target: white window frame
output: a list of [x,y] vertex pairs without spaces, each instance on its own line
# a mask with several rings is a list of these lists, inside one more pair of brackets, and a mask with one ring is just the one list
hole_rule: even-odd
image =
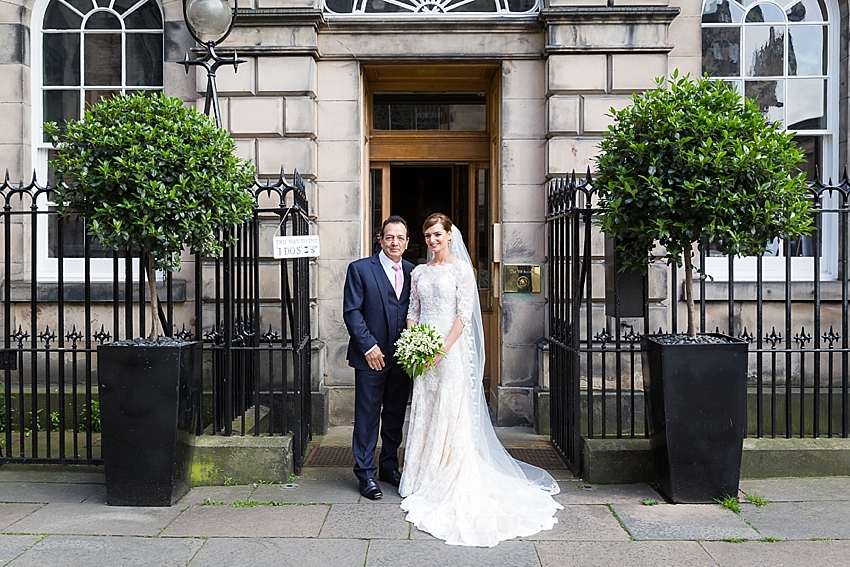
[[[827,47],[827,96],[826,101],[827,129],[789,132],[803,136],[816,136],[822,139],[822,162],[818,164],[821,180],[837,179],[838,149],[837,137],[838,121],[837,62],[839,54],[839,35],[836,20],[838,8],[834,0],[823,0],[827,10],[827,19],[820,24],[828,26]],[[819,280],[836,280],[839,274],[838,221],[836,214],[823,214]],[[786,281],[786,258],[781,256],[762,256],[762,281]],[[815,262],[813,257],[792,257],[790,280],[795,281],[814,281]],[[738,257],[733,260],[735,281],[756,281],[758,277],[756,257]],[[725,257],[707,257],[704,270],[707,275],[718,281],[729,281],[729,259]],[[739,26],[742,30],[740,59],[742,68],[745,57],[745,36],[747,24],[743,20],[741,24],[710,24],[705,27]],[[786,12],[779,3],[768,0],[761,0],[754,2],[747,2],[746,11],[757,5],[771,4]],[[836,198],[826,195],[822,200],[822,207],[827,210],[837,204]],[[736,77],[717,77],[737,84],[744,78],[743,74]],[[785,37],[787,58],[788,33]],[[782,71],[787,75],[787,68]]]
[[[36,0],[32,14],[31,44],[32,162],[37,178],[42,181],[48,179],[48,151],[52,148],[51,144],[43,141],[43,62],[43,28],[45,13],[51,0]],[[48,215],[38,214],[36,223],[36,236],[37,270],[35,276],[37,281],[49,283],[59,281],[59,263],[57,258],[50,257],[48,242]],[[89,258],[89,280],[93,282],[113,281],[115,276],[113,258]],[[65,257],[63,261],[63,281],[80,282],[86,280],[85,258]],[[121,91],[157,88],[161,90],[164,86],[126,86],[126,58],[122,58],[121,85],[110,89]],[[161,33],[163,37],[163,64],[165,47],[164,14],[160,0],[153,0],[159,8],[164,27],[159,30],[137,30],[132,33]],[[97,11],[111,10],[115,1],[111,0],[108,8],[99,7],[96,0],[91,0],[94,8],[83,17],[81,29],[85,28],[85,20]],[[47,211],[51,203],[43,193],[36,202],[39,212]],[[119,257],[117,279],[123,283],[126,274],[124,257]],[[131,262],[133,280],[139,279],[139,260],[135,258]],[[85,78],[80,76],[81,108],[85,107]],[[122,54],[126,51],[126,27],[109,33],[122,33]],[[149,0],[140,0],[130,9],[123,13],[124,18]],[[80,53],[81,61],[84,56],[84,41],[81,41]],[[122,15],[112,12],[120,19]]]

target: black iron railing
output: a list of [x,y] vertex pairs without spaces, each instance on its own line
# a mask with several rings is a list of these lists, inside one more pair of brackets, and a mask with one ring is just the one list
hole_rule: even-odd
[[[115,339],[147,336],[149,320],[144,271],[138,268],[140,254],[132,250],[103,251],[90,239],[81,219],[58,218],[50,203],[54,188],[40,185],[35,179],[27,185],[9,183],[8,173],[0,188],[3,209],[0,218],[2,260],[0,368],[3,386],[0,398],[0,462],[100,464],[96,345]],[[281,172],[279,179],[250,188],[258,203],[252,219],[232,231],[236,240],[219,259],[187,258],[182,272],[165,274],[159,283],[161,304],[159,316],[167,333],[186,339],[205,339],[205,370],[201,435],[294,435],[295,466],[299,470],[311,429],[311,390],[308,258],[273,260],[270,235],[309,235],[308,206],[303,183],[296,171],[290,184]],[[194,278],[181,279],[181,273],[194,274]]]
[[[696,292],[699,332],[718,331],[750,341],[748,420],[748,435],[758,437],[850,437],[850,404],[848,326],[850,206],[850,181],[846,177],[838,184],[811,183],[809,190],[815,209],[816,232],[804,239],[772,243],[774,254],[743,260],[724,257],[710,245],[699,249],[699,267],[710,275],[698,280]],[[581,438],[632,438],[645,436],[640,348],[640,334],[652,332],[683,332],[685,312],[681,269],[661,263],[652,264],[644,291],[643,317],[626,318],[605,310],[605,281],[592,267],[604,263],[602,236],[595,224],[595,192],[590,171],[584,178],[564,177],[549,182],[547,214],[550,371],[552,440],[574,470],[580,469]]]

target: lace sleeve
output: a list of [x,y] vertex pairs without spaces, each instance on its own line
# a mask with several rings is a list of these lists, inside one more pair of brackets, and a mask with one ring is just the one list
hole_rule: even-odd
[[460,263],[456,272],[457,284],[457,311],[456,316],[460,318],[465,327],[469,327],[473,311],[475,294],[477,294],[477,288],[473,271],[470,266]]
[[407,319],[414,321],[415,323],[419,323],[421,309],[420,304],[420,300],[418,290],[418,281],[420,270],[414,269],[411,275],[411,285],[409,307],[407,315]]

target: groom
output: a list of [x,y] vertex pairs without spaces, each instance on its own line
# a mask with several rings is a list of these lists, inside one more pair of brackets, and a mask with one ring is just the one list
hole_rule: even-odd
[[[402,431],[411,382],[394,356],[395,342],[405,328],[410,294],[410,274],[414,265],[401,257],[409,242],[407,223],[401,216],[392,215],[384,221],[379,237],[381,251],[371,257],[354,261],[349,265],[344,288],[343,317],[350,336],[347,359],[355,371],[355,418],[352,445],[355,461],[354,473],[359,480],[359,490],[364,497],[374,500],[382,498],[383,494],[375,478],[398,487],[400,481],[399,462],[397,452],[402,440]],[[374,460],[380,421],[382,445],[379,470],[375,467]]]

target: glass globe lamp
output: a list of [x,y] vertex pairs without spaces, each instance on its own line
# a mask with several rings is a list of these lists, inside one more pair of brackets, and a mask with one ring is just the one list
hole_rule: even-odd
[[184,11],[186,22],[194,31],[196,36],[204,43],[217,43],[223,39],[230,29],[233,16],[233,10],[227,0],[188,0],[185,5]]

